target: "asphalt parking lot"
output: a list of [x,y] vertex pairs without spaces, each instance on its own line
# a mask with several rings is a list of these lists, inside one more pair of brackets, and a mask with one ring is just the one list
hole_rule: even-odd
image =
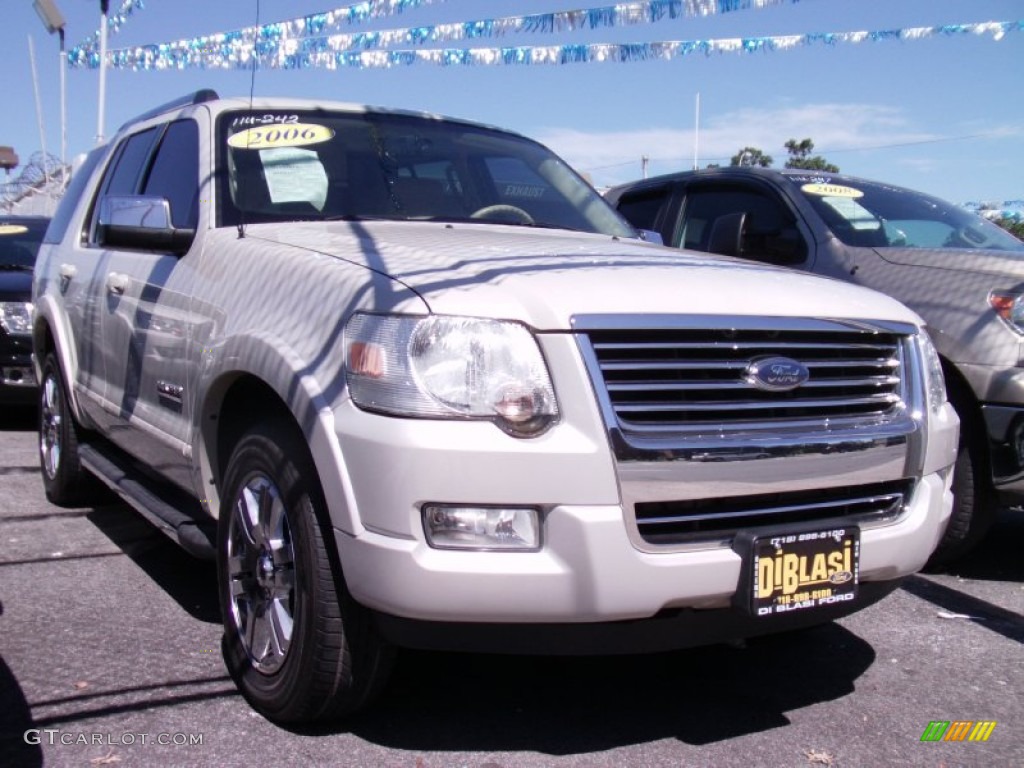
[[[194,561],[117,500],[88,509],[64,510],[47,504],[38,474],[33,420],[6,414],[0,429],[0,766],[193,765],[215,766],[294,765],[519,768],[526,766],[1024,766],[1024,513],[1007,510],[982,548],[947,574],[916,575],[886,600],[849,618],[813,630],[731,646],[636,657],[545,658],[404,652],[384,698],[373,710],[334,727],[303,731],[282,729],[253,713],[227,678],[219,652],[220,628],[212,566]],[[993,723],[986,741],[921,741],[932,721]]]

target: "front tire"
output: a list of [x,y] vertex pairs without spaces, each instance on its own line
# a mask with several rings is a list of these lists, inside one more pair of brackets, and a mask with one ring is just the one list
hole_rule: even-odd
[[223,650],[228,669],[246,699],[258,712],[277,722],[304,723],[332,720],[363,707],[384,687],[394,651],[375,633],[370,613],[349,595],[337,558],[333,556],[334,540],[323,497],[304,441],[292,425],[271,422],[254,427],[238,441],[227,467],[219,526],[218,581],[225,632]]
[[988,475],[985,447],[972,425],[961,415],[961,438],[954,470],[952,489],[953,495],[953,509],[947,526],[936,549],[927,564],[928,570],[941,570],[965,555],[978,544],[990,529],[996,517],[997,503],[994,491],[986,481]]

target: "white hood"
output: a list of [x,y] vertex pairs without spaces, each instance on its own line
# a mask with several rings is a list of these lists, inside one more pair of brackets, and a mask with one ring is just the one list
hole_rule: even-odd
[[880,293],[834,280],[728,258],[686,252],[608,236],[503,225],[419,222],[309,222],[299,224],[251,226],[246,235],[283,243],[337,257],[391,276],[421,295],[433,313],[517,319],[539,330],[570,329],[573,316],[604,314],[672,314],[788,316],[919,322],[919,318],[906,307]]

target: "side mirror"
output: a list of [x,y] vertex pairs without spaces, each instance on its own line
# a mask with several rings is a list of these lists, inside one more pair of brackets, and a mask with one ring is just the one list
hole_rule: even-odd
[[162,197],[150,196],[108,196],[101,198],[100,203],[97,237],[100,245],[144,250],[167,251],[177,255],[186,254],[195,236],[195,229],[178,229],[173,226],[169,201]]
[[738,256],[742,249],[742,239],[746,216],[746,212],[736,212],[719,216],[714,219],[709,235],[707,248],[708,252],[730,256]]

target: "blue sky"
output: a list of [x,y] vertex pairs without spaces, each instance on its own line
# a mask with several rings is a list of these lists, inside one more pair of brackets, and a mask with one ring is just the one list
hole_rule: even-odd
[[[312,97],[430,111],[499,125],[543,141],[601,187],[641,176],[641,156],[648,155],[650,175],[692,167],[696,148],[699,164],[723,163],[742,146],[757,146],[784,164],[786,139],[812,137],[817,151],[849,173],[923,190],[958,203],[1024,199],[1024,99],[1020,98],[1020,74],[1024,69],[1024,32],[1012,32],[997,42],[990,36],[951,36],[919,40],[807,46],[772,52],[693,55],[669,61],[489,67],[418,65],[385,69],[258,71],[254,85],[256,95]],[[884,30],[1024,19],[1024,1],[1006,0],[780,0],[769,7],[623,27],[552,34],[524,34],[473,43],[484,47],[698,40]],[[33,38],[47,152],[61,155],[58,38],[47,35],[29,0],[4,0],[4,20],[0,34],[0,65],[5,73],[5,107],[0,122],[0,145],[12,145],[23,161],[41,148],[27,38]],[[250,26],[257,22],[257,0],[148,0],[108,42],[111,49],[173,41]],[[248,95],[252,72],[233,70],[129,71],[108,70],[105,132],[109,136],[130,117],[193,90],[209,86],[223,95]],[[610,4],[583,0],[436,0],[431,4],[344,30],[371,31],[598,7]],[[97,134],[98,71],[72,68],[68,73],[68,157],[91,148]],[[67,19],[67,47],[78,45],[98,29],[99,0],[54,0]],[[345,0],[259,0],[261,24],[348,6]],[[699,137],[695,142],[696,96],[700,94]],[[693,5],[718,7],[716,0],[689,0]]]

